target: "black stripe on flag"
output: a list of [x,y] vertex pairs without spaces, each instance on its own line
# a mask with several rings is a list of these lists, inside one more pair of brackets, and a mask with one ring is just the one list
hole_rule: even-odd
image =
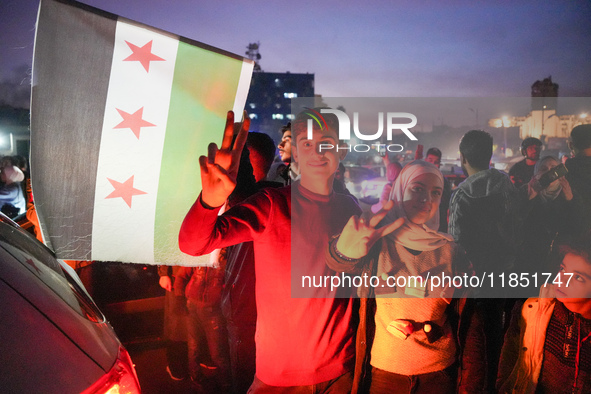
[[31,115],[31,167],[33,191],[36,207],[48,245],[64,258],[91,259],[93,206],[102,124],[112,60],[116,23],[115,16],[74,2],[42,0],[39,13],[34,52]]

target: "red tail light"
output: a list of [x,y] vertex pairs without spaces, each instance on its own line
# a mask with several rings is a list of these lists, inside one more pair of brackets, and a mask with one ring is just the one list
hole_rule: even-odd
[[82,393],[83,394],[139,394],[141,391],[136,373],[130,357],[127,351],[122,347],[120,347],[118,357],[112,368],[100,379]]

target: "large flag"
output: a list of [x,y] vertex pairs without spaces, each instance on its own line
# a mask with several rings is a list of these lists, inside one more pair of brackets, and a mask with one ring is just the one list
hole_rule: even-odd
[[250,60],[71,1],[41,0],[34,50],[31,116],[31,168],[34,199],[45,242],[62,259],[133,262],[138,263],[193,265],[205,263],[207,259],[188,256],[179,251],[177,238],[181,222],[201,189],[198,156],[206,153],[208,142],[221,140],[227,112],[231,108],[239,117],[245,104],[253,68]]

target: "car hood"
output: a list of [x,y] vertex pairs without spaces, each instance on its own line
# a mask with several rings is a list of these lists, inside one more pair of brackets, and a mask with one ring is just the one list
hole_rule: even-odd
[[[40,328],[35,331],[20,332],[21,342],[15,342],[20,347],[31,347],[26,341],[33,336],[37,339],[48,336],[47,340],[56,340],[55,336],[61,335],[68,340],[55,344],[57,352],[60,346],[66,348],[75,347],[83,356],[73,356],[69,348],[69,357],[90,358],[97,368],[106,373],[116,361],[120,343],[112,328],[87,295],[79,296],[86,291],[68,289],[73,281],[68,282],[60,275],[61,273],[44,265],[30,256],[19,256],[19,250],[2,245],[0,249],[0,281],[4,282],[4,293],[14,301],[14,305],[7,305],[3,300],[2,315],[11,317],[11,331],[18,331],[21,324],[23,330],[31,330],[31,318]],[[53,280],[62,281],[62,291],[58,291],[45,283]],[[36,357],[43,359],[44,355],[38,348]]]

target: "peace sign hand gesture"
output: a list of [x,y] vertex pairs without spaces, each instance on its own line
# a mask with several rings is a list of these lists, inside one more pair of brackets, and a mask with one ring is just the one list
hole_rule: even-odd
[[234,115],[233,111],[228,111],[222,144],[220,150],[214,142],[208,145],[208,156],[199,156],[199,162],[201,170],[202,190],[201,198],[203,203],[211,207],[218,207],[223,205],[236,186],[236,181],[241,154],[248,135],[250,120],[245,110],[244,113],[244,121],[241,126],[234,144],[232,144],[234,129]]
[[375,228],[382,220],[395,203],[390,199],[379,212],[370,219],[368,225],[364,219],[361,219],[357,216],[352,216],[345,226],[337,241],[336,248],[340,254],[352,259],[358,259],[364,257],[369,251],[376,241],[401,227],[404,222],[404,218],[399,218],[392,223],[379,228]]

